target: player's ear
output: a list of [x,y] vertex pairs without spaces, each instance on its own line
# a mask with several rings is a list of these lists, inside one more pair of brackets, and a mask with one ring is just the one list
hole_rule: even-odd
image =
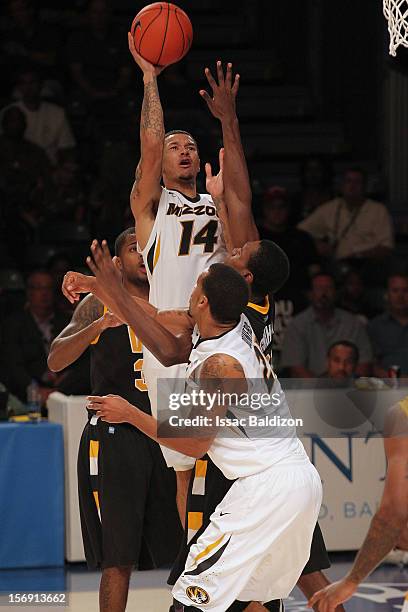
[[253,283],[253,275],[251,271],[247,269],[247,270],[244,271],[243,276],[248,285],[250,285],[250,287]]
[[122,263],[120,257],[116,256],[114,256],[112,260],[113,262],[113,263],[118,270],[122,271]]

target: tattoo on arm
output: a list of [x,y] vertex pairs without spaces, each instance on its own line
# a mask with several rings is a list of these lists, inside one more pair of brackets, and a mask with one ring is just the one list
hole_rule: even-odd
[[361,582],[376,567],[395,544],[398,538],[400,532],[400,528],[394,526],[379,516],[375,516],[372,521],[369,531],[363,544],[357,556],[353,566],[348,576],[353,582]]
[[164,132],[163,113],[158,90],[156,77],[154,80],[146,84],[144,88],[144,95],[141,113],[141,120],[140,124],[141,132],[147,132],[152,136],[161,141],[164,139]]
[[84,329],[103,315],[103,305],[96,297],[91,294],[83,299],[78,305],[75,310],[72,318],[69,336]]

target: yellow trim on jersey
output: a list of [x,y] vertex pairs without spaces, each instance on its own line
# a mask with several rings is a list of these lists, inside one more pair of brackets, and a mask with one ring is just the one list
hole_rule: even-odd
[[399,402],[399,404],[402,410],[408,418],[408,397],[407,395],[404,399]]
[[153,265],[153,270],[152,270],[153,272],[156,265],[160,255],[160,235],[159,235],[157,243],[157,245],[154,256]]
[[97,458],[98,457],[99,447],[99,441],[94,440],[90,440],[89,449],[89,457],[93,458]]
[[196,461],[195,470],[195,478],[204,477],[205,479],[206,475],[208,462],[207,460],[198,460]]
[[194,560],[194,564],[197,564],[198,561],[204,557],[215,548],[219,545],[224,538],[224,533],[219,539],[212,544],[208,545],[203,551],[196,556]]
[[[90,344],[92,345],[96,345],[98,342],[100,337],[100,333]],[[105,315],[108,310],[108,309],[104,304],[103,309],[103,315]]]
[[203,523],[203,513],[201,512],[188,512],[188,529],[198,531],[201,527]]
[[266,296],[265,301],[265,305],[263,306],[250,302],[248,302],[247,306],[265,315],[268,314],[270,306],[268,296]]
[[97,509],[100,510],[100,506],[99,497],[98,491],[93,491],[93,495]]

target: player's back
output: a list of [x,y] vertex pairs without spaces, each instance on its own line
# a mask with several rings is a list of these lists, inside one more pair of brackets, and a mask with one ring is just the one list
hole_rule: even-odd
[[[208,452],[209,456],[228,478],[244,477],[261,471],[276,463],[285,461],[308,460],[305,451],[297,437],[295,427],[288,421],[292,417],[283,391],[267,359],[260,348],[248,318],[243,314],[238,324],[230,331],[217,338],[199,339],[192,350],[187,371],[187,383],[189,388],[194,389],[199,383],[200,366],[211,356],[217,354],[226,354],[236,359],[243,369],[247,383],[248,390],[242,402],[227,405],[227,418],[232,419],[233,425],[226,424],[219,432]],[[264,396],[263,403],[259,404],[260,395]],[[251,422],[252,417],[256,417],[256,423]],[[267,402],[265,396],[270,396]]]
[[221,226],[214,203],[208,194],[197,194],[196,198],[192,199],[175,190],[163,188],[154,225],[148,241],[142,253],[150,285],[149,301],[155,306],[162,309],[187,307],[192,290],[200,273],[212,263],[223,261],[226,253],[221,231]]

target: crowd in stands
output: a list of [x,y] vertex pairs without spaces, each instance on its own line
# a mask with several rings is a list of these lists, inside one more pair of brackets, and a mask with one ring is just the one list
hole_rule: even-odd
[[[91,0],[83,11],[63,9],[64,20],[57,20],[50,26],[29,0],[8,0],[7,10],[1,21],[0,158],[0,335],[2,347],[1,382],[23,402],[31,380],[38,382],[43,402],[53,389],[88,393],[86,358],[73,370],[55,376],[46,368],[47,347],[72,315],[72,306],[61,296],[60,283],[66,270],[83,268],[91,237],[112,239],[132,222],[129,207],[129,193],[139,155],[138,127],[142,90],[127,52],[126,30],[119,25],[107,0]],[[387,377],[390,366],[399,365],[403,376],[408,377],[408,265],[394,266],[395,239],[392,218],[386,206],[368,196],[365,170],[350,163],[337,187],[330,160],[309,157],[300,164],[297,192],[275,184],[273,166],[255,208],[260,237],[273,240],[286,251],[291,263],[291,275],[285,286],[274,296],[275,312],[274,368],[283,375],[302,378],[361,375]],[[197,138],[203,160],[216,158],[219,144],[218,130],[192,90],[182,69],[176,64],[161,75],[160,90],[165,103],[166,127],[189,129]]]

